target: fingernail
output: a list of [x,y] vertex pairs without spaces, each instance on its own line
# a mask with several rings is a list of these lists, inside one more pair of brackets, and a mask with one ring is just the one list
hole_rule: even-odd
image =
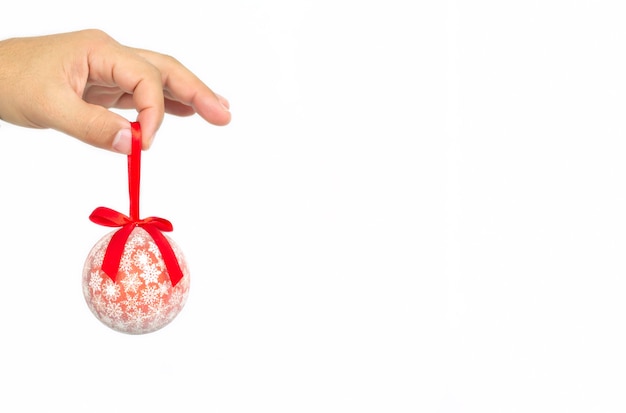
[[130,129],[121,129],[116,135],[114,139],[112,144],[112,148],[116,151],[123,154],[130,154],[132,149],[132,134]]
[[216,94],[216,96],[218,99],[223,108],[227,111],[229,111],[230,106],[228,100],[222,96],[218,94]]

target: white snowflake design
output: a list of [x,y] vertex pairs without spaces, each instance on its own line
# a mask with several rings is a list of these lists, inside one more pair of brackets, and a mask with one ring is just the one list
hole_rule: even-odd
[[155,283],[157,283],[162,270],[159,269],[156,264],[153,264],[142,267],[142,271],[143,271],[140,275],[144,280],[146,284]]
[[141,296],[141,302],[142,302],[146,304],[152,304],[156,302],[159,298],[159,290],[152,286],[150,286],[143,289]]
[[88,284],[91,289],[93,292],[100,291],[101,289],[102,278],[97,270],[96,272],[91,272],[90,277],[91,277]]
[[138,249],[133,256],[133,260],[135,265],[142,269],[147,267],[150,266],[150,265],[152,261],[150,257],[149,251],[139,250]]
[[104,297],[110,301],[115,301],[120,295],[120,288],[118,284],[114,283],[111,279],[107,279],[104,283],[102,290],[102,293]]
[[137,273],[132,273],[126,272],[127,276],[121,281],[124,287],[124,291],[127,293],[132,292],[136,293],[138,290],[139,286],[141,286],[142,282],[139,277]]

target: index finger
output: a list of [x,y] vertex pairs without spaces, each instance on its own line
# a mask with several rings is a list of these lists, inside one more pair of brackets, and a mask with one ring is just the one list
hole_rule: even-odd
[[143,149],[149,148],[156,133],[164,118],[164,99],[162,78],[159,69],[145,59],[128,48],[119,45],[111,54],[106,51],[96,51],[90,55],[90,77],[92,82],[108,86],[117,87],[132,96],[134,107],[138,112],[137,121],[142,125]]

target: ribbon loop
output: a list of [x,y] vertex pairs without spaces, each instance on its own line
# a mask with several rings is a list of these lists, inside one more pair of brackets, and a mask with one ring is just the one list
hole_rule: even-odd
[[169,220],[157,217],[139,218],[139,192],[140,170],[141,140],[141,131],[138,122],[131,122],[132,140],[132,151],[128,158],[130,217],[107,207],[97,207],[89,217],[91,221],[99,225],[110,227],[122,227],[114,233],[107,247],[103,261],[102,270],[115,282],[116,277],[127,240],[135,227],[142,227],[153,239],[162,255],[172,286],[174,286],[183,278],[183,274],[173,249],[165,236],[160,231],[173,232],[173,226]]
[[133,221],[127,216],[119,212],[106,207],[97,207],[92,213],[89,217],[91,221],[99,225],[111,227],[117,227],[125,225]]

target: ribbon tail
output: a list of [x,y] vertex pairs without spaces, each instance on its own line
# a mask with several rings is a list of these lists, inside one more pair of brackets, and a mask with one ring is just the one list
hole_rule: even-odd
[[178,262],[176,255],[166,237],[156,228],[150,225],[146,225],[142,227],[151,235],[157,246],[158,246],[167,269],[172,286],[176,286],[183,277],[183,273]]
[[135,227],[132,223],[124,226],[114,233],[108,245],[103,259],[102,270],[104,272],[115,282],[121,260],[125,247],[126,241]]

